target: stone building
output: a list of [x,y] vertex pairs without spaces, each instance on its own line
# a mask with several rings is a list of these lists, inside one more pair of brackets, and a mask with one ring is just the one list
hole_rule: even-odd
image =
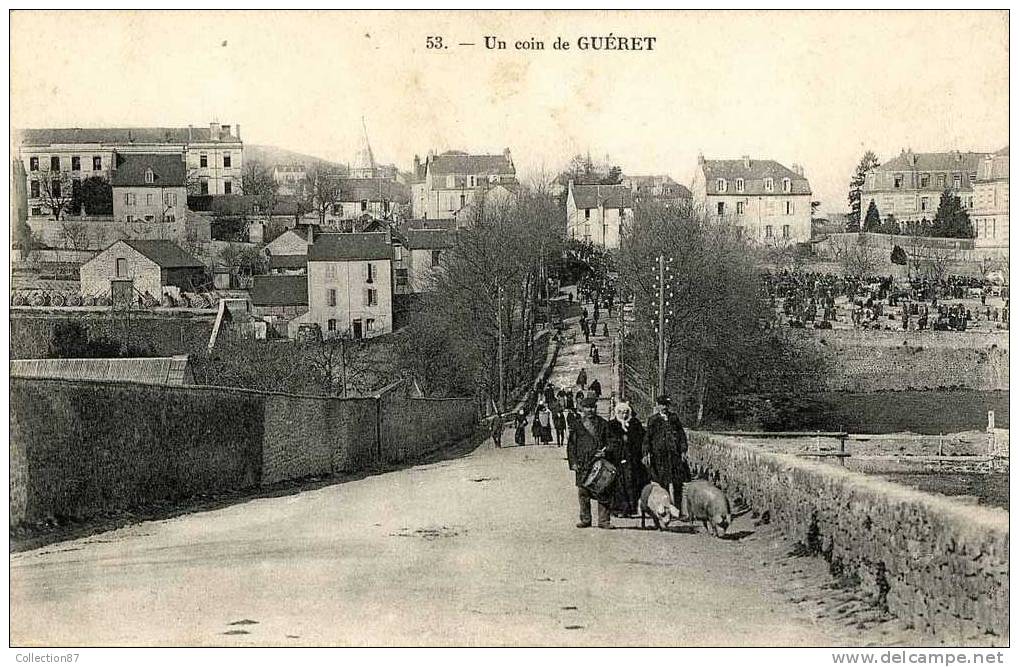
[[115,221],[150,226],[165,226],[168,230],[164,238],[180,237],[182,233],[175,233],[169,230],[178,228],[182,229],[186,217],[187,203],[185,164],[180,154],[116,154],[117,168],[112,172],[113,214]]
[[273,179],[278,185],[278,194],[282,196],[295,196],[303,193],[304,186],[307,176],[305,165],[298,163],[291,164],[278,164],[273,167]]
[[412,197],[413,217],[425,219],[455,219],[460,211],[467,207],[478,193],[483,192],[494,183],[516,183],[516,172],[511,153],[507,147],[501,155],[469,154],[462,151],[447,151],[438,155],[430,153],[423,163],[417,155],[414,159],[414,182],[412,186]]
[[794,164],[791,169],[773,160],[758,160],[744,155],[742,159],[706,159],[700,155],[691,188],[695,210],[702,211],[709,220],[730,222],[739,233],[756,242],[767,243],[809,242],[811,236],[811,189],[801,167]]
[[621,182],[624,186],[629,187],[636,201],[654,202],[667,206],[692,206],[692,194],[686,186],[678,183],[668,175],[637,175],[631,176],[627,175],[622,178]]
[[404,264],[396,269],[396,281],[399,286],[401,279],[400,269],[405,270],[406,285],[412,293],[430,291],[432,275],[441,267],[444,254],[453,247],[455,232],[449,230],[433,229],[409,229],[403,232],[403,242],[405,246],[403,253]]
[[378,219],[394,219],[410,203],[410,194],[406,186],[392,179],[379,177],[370,178],[339,178],[337,198],[330,212],[329,220],[351,220],[366,217]]
[[116,241],[80,267],[80,288],[83,295],[110,295],[115,303],[135,303],[141,296],[148,295],[157,300],[161,299],[165,287],[174,287],[187,291],[193,290],[195,285],[205,283],[206,269],[201,262],[169,240],[140,240],[127,239]]
[[633,216],[633,193],[627,185],[578,185],[569,180],[566,203],[566,230],[568,238],[588,241],[609,249],[617,249],[620,245],[621,226]]
[[975,247],[987,253],[1002,255],[1007,254],[1009,238],[1009,147],[1007,146],[995,153],[984,157],[979,164],[977,177],[973,184],[973,207],[969,212],[975,235]]
[[986,154],[970,152],[915,153],[911,150],[903,150],[900,155],[867,172],[861,191],[861,225],[871,202],[875,203],[883,221],[891,215],[901,226],[903,232],[908,232],[920,225],[931,224],[938,210],[942,193],[948,190],[959,196],[963,207],[969,209],[975,206],[973,184],[976,179],[980,165]]

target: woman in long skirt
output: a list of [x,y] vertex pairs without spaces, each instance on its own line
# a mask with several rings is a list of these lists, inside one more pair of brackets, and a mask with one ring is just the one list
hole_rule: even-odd
[[526,415],[522,407],[514,416],[514,425],[515,431],[514,436],[515,444],[520,446],[525,444],[525,438],[527,422]]
[[552,414],[546,404],[541,404],[538,408],[535,421],[539,424],[539,440],[542,445],[549,445],[552,441]]

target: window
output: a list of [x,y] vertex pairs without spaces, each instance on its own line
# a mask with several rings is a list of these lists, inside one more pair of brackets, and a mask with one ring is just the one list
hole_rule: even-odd
[[173,214],[167,214],[165,217],[165,222],[175,222],[175,215]]
[[336,289],[327,289],[327,305],[334,307],[337,305],[336,296]]
[[166,193],[164,199],[166,205],[171,206],[176,206],[177,202],[176,193]]
[[463,208],[466,204],[466,196],[465,194],[461,194],[459,198],[460,203],[460,207]]
[[920,210],[923,211],[928,211],[929,209],[929,198],[927,197],[922,197],[921,200],[921,206]]
[[373,283],[375,274],[374,267],[373,263],[366,263],[366,273],[365,271],[366,279],[366,283]]
[[93,156],[92,163],[93,161],[93,171],[100,171],[102,168],[102,156]]
[[207,179],[200,179],[200,194],[205,195],[209,194],[209,184]]
[[930,174],[925,173],[920,175],[920,188],[926,188],[930,187]]
[[146,194],[146,206],[152,206],[153,195],[151,194]]
[[29,161],[30,165],[30,171],[38,171],[39,167],[39,157],[31,157]]
[[36,198],[40,197],[40,183],[36,180],[32,180],[30,183],[31,193],[31,197]]
[[765,213],[768,215],[775,215],[775,200],[771,198],[767,198],[765,201]]
[[131,193],[125,193],[124,198],[124,206],[130,206],[135,204],[136,198],[135,194]]
[[724,178],[720,178],[716,180],[716,192],[727,192],[727,183]]
[[738,192],[742,192],[744,191],[745,183],[744,179],[740,178],[739,178],[737,179],[736,180],[736,191]]
[[42,207],[33,207],[31,210],[31,214],[34,216],[38,216],[42,215],[41,208]]
[[454,188],[455,186],[455,176],[451,174],[446,176],[446,187],[449,188]]
[[71,161],[71,165],[72,171],[80,171],[80,166],[81,160],[80,156],[72,156]]
[[769,177],[764,179],[764,188],[766,192],[773,192],[774,188],[774,183],[773,178]]
[[946,184],[946,174],[937,174],[937,184],[940,189],[944,189]]
[[790,238],[790,225],[783,225],[782,232],[782,236],[787,239]]
[[408,269],[404,268],[395,269],[395,280],[397,286],[407,286],[409,281],[408,276]]
[[230,168],[232,165],[231,153],[225,153],[223,156],[223,164],[224,168]]
[[154,183],[154,173],[150,168],[145,171],[145,181],[148,185]]
[[133,215],[129,214],[126,216],[126,220],[128,223],[132,223],[134,220],[134,219]]
[[766,225],[765,228],[765,237],[768,238],[772,238],[773,236],[773,229],[772,225]]
[[723,216],[725,211],[725,206],[724,202],[718,202],[717,205],[717,215],[719,216]]
[[223,185],[224,190],[224,194],[232,194],[232,181],[228,180],[224,180]]
[[895,174],[893,178],[893,186],[895,189],[899,189],[902,187],[903,179],[903,174]]
[[585,220],[590,220],[591,214],[591,208],[587,208],[583,211],[585,211]]
[[441,254],[441,250],[433,250],[431,253],[431,267],[438,267],[440,264]]
[[374,330],[375,320],[372,318],[366,318],[365,323],[365,328],[367,332],[373,332]]
[[394,245],[394,257],[395,261],[402,261],[402,245]]
[[61,198],[61,182],[54,178],[51,182],[51,189],[50,193],[53,198]]
[[378,304],[377,290],[372,288],[366,288],[365,291],[365,305],[370,307]]
[[961,174],[957,173],[953,175],[953,185],[955,189],[961,188],[961,184],[962,178]]
[[51,171],[60,171],[60,158],[57,156],[51,156]]
[[116,270],[116,277],[121,278],[127,277],[127,262],[126,258],[117,258],[115,272]]
[[794,205],[792,201],[787,200],[785,203],[785,215],[793,215],[794,211]]
[[783,178],[783,192],[787,193],[791,192],[791,179],[787,178]]
[[736,203],[736,214],[739,215],[743,215],[745,212],[745,202],[741,201],[740,201]]
[[208,166],[208,158],[207,154],[202,153],[204,154],[200,154],[199,158],[200,162],[200,167],[205,168]]
[[325,273],[327,278],[331,278],[336,279],[336,268],[335,264],[331,263],[327,263],[325,267]]
[[368,207],[368,200],[362,200],[360,203],[360,207],[362,212],[367,211]]
[[476,176],[470,174],[469,179],[469,186],[472,187],[476,187]]
[[327,330],[331,332],[335,332],[337,327],[337,320],[335,319],[329,319],[327,323]]

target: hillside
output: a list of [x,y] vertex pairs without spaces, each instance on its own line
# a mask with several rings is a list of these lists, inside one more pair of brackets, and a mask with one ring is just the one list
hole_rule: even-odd
[[307,168],[315,164],[322,164],[345,173],[348,169],[347,165],[341,164],[305,154],[300,153],[269,145],[262,145],[244,144],[245,159],[261,162],[271,168],[276,164],[303,163]]

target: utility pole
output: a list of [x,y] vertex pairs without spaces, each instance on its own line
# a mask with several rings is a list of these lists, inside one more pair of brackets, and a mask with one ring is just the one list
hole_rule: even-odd
[[658,321],[657,325],[658,361],[658,370],[657,395],[661,395],[665,393],[665,278],[665,260],[664,255],[660,254],[658,258],[658,285],[659,289],[658,300]]
[[498,364],[499,386],[499,401],[498,410],[501,415],[504,411],[505,392],[504,381],[503,341],[502,325],[501,302],[502,289],[500,284],[497,288],[497,311],[498,333]]

